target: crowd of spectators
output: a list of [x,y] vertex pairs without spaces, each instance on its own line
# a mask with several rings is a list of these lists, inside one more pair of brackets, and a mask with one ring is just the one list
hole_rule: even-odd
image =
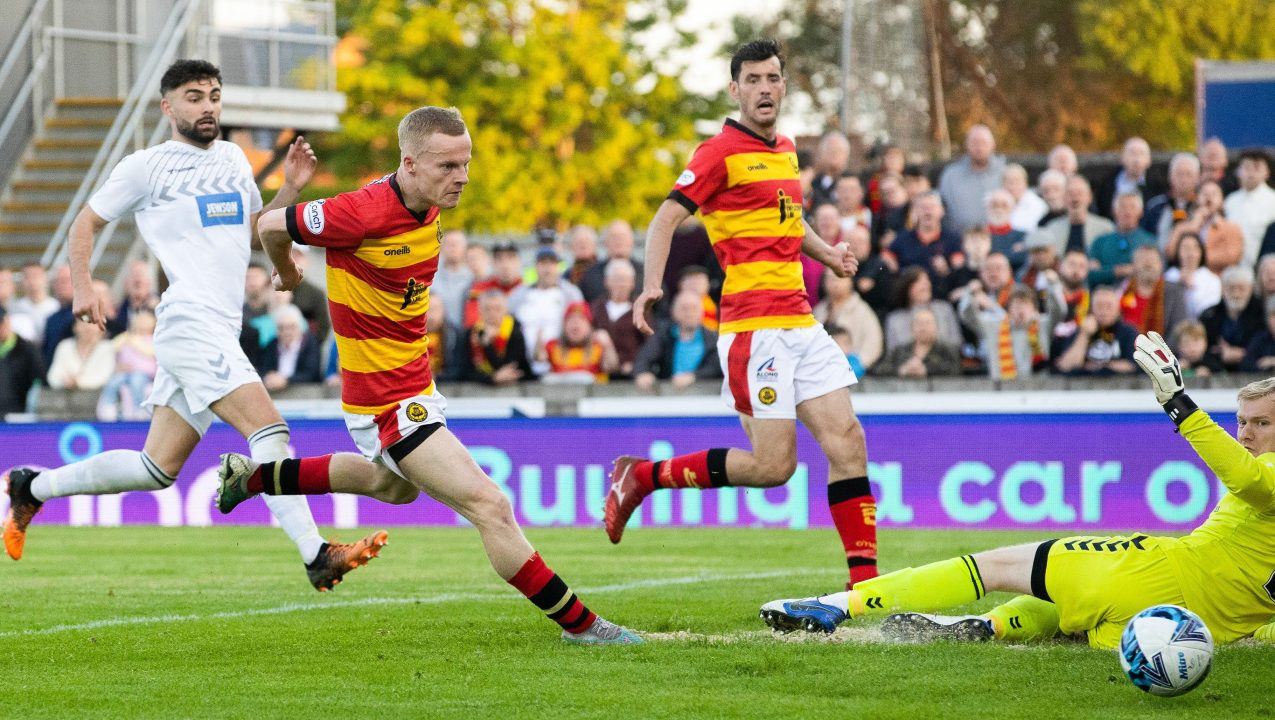
[[[1133,373],[1133,338],[1151,329],[1168,337],[1190,375],[1275,369],[1275,192],[1270,185],[1272,160],[1259,150],[1231,154],[1217,139],[1173,158],[1158,176],[1146,141],[1132,137],[1123,145],[1119,166],[1092,185],[1068,145],[1055,146],[1037,177],[997,153],[993,132],[981,125],[969,129],[961,157],[941,168],[910,165],[901,147],[879,147],[866,168],[851,168],[851,144],[836,131],[823,136],[801,172],[807,220],[827,242],[848,244],[860,263],[854,278],[841,278],[804,257],[805,290],[816,318],[839,344],[858,375],[905,378],[975,375],[1008,382],[1034,374],[1103,375]],[[531,245],[471,243],[462,229],[444,232],[431,291],[428,326],[433,372],[438,380],[488,384],[632,382],[637,391],[650,391],[661,380],[676,388],[722,376],[716,352],[717,311],[724,277],[702,226],[692,217],[676,232],[651,337],[636,330],[633,303],[644,279],[634,229],[621,219],[601,228],[537,229]],[[0,269],[0,412],[28,410],[33,387],[102,391],[97,413],[102,419],[138,418],[156,370],[153,340],[157,277],[152,262],[137,261],[125,269],[120,297],[102,282],[96,286],[109,311],[106,330],[72,320],[70,274],[67,267]],[[242,347],[272,392],[299,384],[340,385],[335,343],[322,287],[305,282],[292,293],[274,292],[267,267],[253,264],[246,278]],[[293,258],[303,269],[310,263],[309,249],[297,247]]]

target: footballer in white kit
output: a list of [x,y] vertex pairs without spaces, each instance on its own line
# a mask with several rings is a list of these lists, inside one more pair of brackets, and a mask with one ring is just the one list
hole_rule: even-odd
[[[181,60],[171,65],[161,81],[161,105],[172,126],[172,139],[123,158],[78,216],[69,236],[69,254],[75,293],[73,310],[79,322],[105,323],[104,301],[94,293],[88,264],[95,232],[131,212],[142,236],[170,281],[156,310],[155,349],[158,369],[147,405],[155,412],[143,451],[112,450],[60,468],[43,471],[19,467],[7,473],[10,508],[2,531],[6,552],[15,560],[22,556],[27,527],[43,502],[53,497],[163,489],[175,482],[175,477],[217,415],[245,436],[254,459],[262,462],[287,460],[290,433],[239,343],[246,276],[257,215],[264,209],[250,164],[238,145],[220,140],[221,81],[219,69],[203,60]],[[265,500],[275,518],[298,546],[312,583],[320,592],[333,588],[348,571],[377,556],[387,537],[380,531],[354,544],[326,543],[319,534],[304,497],[267,496]],[[289,149],[284,165],[286,181],[269,208],[291,204],[312,175],[316,162],[308,144],[299,136]]]

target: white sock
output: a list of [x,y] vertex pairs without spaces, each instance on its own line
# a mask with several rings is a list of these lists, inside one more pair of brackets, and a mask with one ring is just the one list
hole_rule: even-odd
[[[308,565],[314,561],[325,541],[319,533],[306,499],[297,495],[272,495],[262,494],[263,498],[273,516],[278,520],[282,528],[297,546],[304,563]],[[265,427],[252,434],[248,439],[252,460],[258,463],[271,462],[290,458],[288,444],[290,433],[286,424],[280,423]]]
[[838,608],[849,614],[849,605],[848,600],[849,594],[848,590],[835,593],[820,597],[820,601]]
[[40,472],[32,482],[31,491],[37,500],[44,501],[51,498],[75,495],[93,495],[112,494],[136,490],[161,490],[171,485],[175,479],[165,473],[143,452],[122,449],[107,451],[83,460],[55,469]]

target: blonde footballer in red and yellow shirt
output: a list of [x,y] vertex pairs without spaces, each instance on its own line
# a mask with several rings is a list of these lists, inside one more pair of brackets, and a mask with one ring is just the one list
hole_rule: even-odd
[[605,510],[606,529],[611,542],[619,542],[628,520],[646,495],[660,488],[739,486],[772,487],[786,483],[796,468],[796,418],[808,427],[829,459],[828,502],[843,545],[851,584],[876,576],[875,504],[867,479],[864,433],[854,414],[847,387],[858,382],[844,354],[813,317],[805,290],[800,256],[803,252],[844,277],[857,271],[857,261],[844,245],[828,246],[802,218],[803,199],[795,146],[790,139],[777,134],[775,127],[785,89],[782,58],[774,41],[755,41],[742,46],[732,58],[730,92],[740,109],[740,120],[728,119],[721,133],[701,144],[649,226],[646,250],[646,286],[635,303],[634,322],[640,330],[651,333],[645,312],[663,296],[660,288],[674,229],[691,214],[699,212],[726,277],[722,291],[718,348],[724,372],[723,400],[738,412],[754,449],[718,448],[655,463],[626,455],[616,460]]
[[219,504],[224,512],[253,494],[315,494],[338,492],[361,494],[394,503],[409,503],[423,491],[457,511],[478,530],[493,569],[563,628],[563,638],[572,643],[623,644],[642,642],[636,634],[595,615],[545,563],[521,533],[508,498],[472,459],[460,441],[445,427],[446,402],[434,385],[430,370],[426,321],[430,286],[438,264],[441,210],[456,207],[467,183],[472,144],[465,122],[454,108],[424,107],[409,113],[398,126],[401,166],[393,173],[357,191],[269,213],[260,222],[261,239],[277,269],[276,288],[287,291],[302,279],[289,254],[292,241],[326,247],[329,301],[342,373],[342,403],[348,428],[362,456],[350,453],[256,465],[243,456],[228,456],[223,463]]

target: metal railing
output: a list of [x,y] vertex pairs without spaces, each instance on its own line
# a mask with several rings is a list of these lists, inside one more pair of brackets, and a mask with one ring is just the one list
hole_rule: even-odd
[[[27,48],[31,46],[32,58],[31,70],[15,95],[0,125],[0,150],[6,147],[15,126],[24,111],[39,106],[43,103],[28,103],[42,78],[49,54],[47,46],[40,47],[40,35],[36,30],[37,25],[47,9],[50,0],[36,0],[15,36],[13,43],[0,66],[0,81],[12,77],[18,62]],[[40,114],[37,108],[32,117],[33,127],[38,127]],[[0,174],[0,181],[7,179],[7,174]]]
[[178,0],[174,5],[131,89],[74,197],[64,214],[41,261],[46,267],[63,262],[67,255],[67,234],[75,217],[89,196],[104,180],[108,172],[122,157],[132,142],[131,138],[139,130],[150,107],[145,99],[159,83],[160,77],[174,57],[202,0]]
[[[336,68],[332,58],[337,40],[335,29],[335,10],[332,2],[312,0],[214,0],[210,7],[209,21],[200,29],[200,50],[204,57],[221,66],[226,83],[258,87],[329,91],[336,90]],[[252,13],[233,12],[240,6],[251,7]],[[249,24],[244,22],[244,17],[259,18]],[[233,56],[236,49],[241,57]]]

